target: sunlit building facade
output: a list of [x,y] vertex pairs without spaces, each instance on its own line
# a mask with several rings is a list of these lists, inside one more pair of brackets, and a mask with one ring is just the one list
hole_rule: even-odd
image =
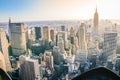
[[2,52],[5,59],[6,69],[6,71],[10,71],[11,70],[11,66],[9,58],[9,53],[8,49],[9,45],[6,35],[5,31],[1,29],[0,30],[0,51]]
[[11,38],[12,49],[13,55],[18,56],[25,53],[26,51],[26,35],[25,24],[23,23],[10,23],[10,26]]
[[43,40],[51,41],[50,33],[50,29],[49,26],[45,26],[44,28],[43,26]]

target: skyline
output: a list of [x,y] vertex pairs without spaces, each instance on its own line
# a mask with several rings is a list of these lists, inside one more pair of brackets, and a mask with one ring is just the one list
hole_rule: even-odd
[[97,5],[97,8],[100,19],[120,19],[119,15],[120,13],[120,11],[117,11],[120,9],[119,4],[120,1],[118,0],[90,0],[92,1],[87,0],[81,1],[83,0],[59,0],[61,1],[55,0],[16,0],[1,0],[0,5],[0,22],[7,22],[9,18],[10,17],[11,17],[13,21],[29,21],[50,20],[74,20],[89,19],[93,19],[93,16]]

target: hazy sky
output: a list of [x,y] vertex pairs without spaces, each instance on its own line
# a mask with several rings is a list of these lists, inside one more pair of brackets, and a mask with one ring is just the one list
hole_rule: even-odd
[[7,21],[8,21],[8,18],[11,17],[13,21],[29,21],[46,20],[73,20],[88,19],[93,18],[94,13],[95,11],[96,5],[97,5],[99,16],[102,19],[120,19],[120,0],[0,0],[0,22]]

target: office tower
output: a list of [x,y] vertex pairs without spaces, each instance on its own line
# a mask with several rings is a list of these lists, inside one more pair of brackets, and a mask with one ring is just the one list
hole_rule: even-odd
[[51,41],[50,34],[50,28],[48,26],[44,26],[46,27],[43,27],[43,40]]
[[46,64],[46,66],[50,68],[51,71],[54,71],[54,62],[52,53],[48,51],[45,51],[44,56],[44,60]]
[[104,33],[104,37],[103,48],[103,55],[104,59],[108,59],[112,60],[116,57],[113,56],[116,54],[117,42],[117,32],[111,31],[107,31]]
[[97,11],[97,7],[96,6],[96,10],[94,14],[94,31],[93,31],[96,36],[98,33],[99,21],[99,16]]
[[11,18],[9,18],[8,28],[9,40],[10,42],[11,40],[11,35],[10,28]]
[[10,29],[11,35],[12,49],[13,55],[18,56],[25,53],[26,51],[26,32],[24,23],[10,23]]
[[29,39],[28,30],[29,30],[27,26],[25,29],[26,43],[26,47],[28,50],[29,46]]
[[[57,43],[58,48],[59,46],[60,51],[59,52],[60,54],[64,54],[65,56],[66,53],[64,43],[63,38],[60,37],[58,42]],[[67,44],[66,43],[66,45],[67,45]]]
[[67,45],[65,45],[65,44],[67,40],[67,32],[58,32],[56,36],[56,41],[57,43],[60,42],[60,38],[62,38],[64,43],[64,46],[67,47]]
[[32,27],[28,30],[28,36],[29,40],[35,41],[36,38],[35,33],[35,29],[36,28]]
[[50,34],[52,42],[53,41],[55,41],[55,30],[50,30]]
[[65,31],[65,26],[63,24],[61,27],[61,31]]
[[87,46],[85,36],[85,26],[87,26],[83,23],[82,22],[80,28],[79,26],[78,35],[78,41],[79,49],[82,50],[87,51]]
[[20,80],[40,80],[40,76],[39,67],[38,60],[30,59],[26,59],[28,60],[25,60],[23,64],[20,65]]
[[91,26],[89,25],[88,29],[87,27],[86,36],[86,41],[88,47],[92,39],[91,38]]
[[75,45],[76,49],[79,49],[78,42],[78,37],[75,37]]
[[2,52],[5,59],[6,69],[6,71],[10,71],[11,70],[11,66],[9,58],[9,53],[8,48],[9,46],[8,41],[6,36],[6,32],[4,30],[0,29],[0,51]]
[[35,32],[36,40],[39,40],[41,37],[41,27],[35,27]]
[[57,42],[57,46],[59,46],[61,52],[64,51],[65,51],[64,46],[64,42],[62,38],[59,38],[59,42]]
[[71,27],[70,32],[70,37],[74,37],[75,36],[75,32],[73,28],[74,27]]
[[65,56],[65,54],[63,54],[59,51],[61,51],[59,47],[60,46],[54,46],[53,49],[53,55],[55,64],[59,64],[63,62],[64,62]]
[[81,64],[86,62],[84,61],[86,61],[88,56],[86,51],[81,51],[79,48],[76,52],[75,57],[75,62],[80,62]]
[[71,44],[72,44],[76,43],[74,41],[75,36],[75,32],[73,28],[74,27],[71,27],[70,32],[70,38]]
[[86,41],[85,37],[86,39],[85,34],[85,26],[87,26],[83,23],[82,22],[80,28],[79,26],[78,35],[78,42],[79,48],[76,52],[75,59],[76,62],[84,63],[87,59],[87,52],[88,54]]
[[0,68],[2,68],[5,72],[6,70],[6,66],[5,59],[2,52],[0,50]]

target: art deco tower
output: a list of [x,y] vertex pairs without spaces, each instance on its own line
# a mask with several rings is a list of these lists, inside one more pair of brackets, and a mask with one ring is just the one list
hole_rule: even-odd
[[87,59],[88,50],[87,50],[86,37],[85,38],[86,33],[85,30],[86,32],[85,27],[87,26],[83,23],[82,22],[80,28],[79,26],[78,35],[78,42],[79,48],[76,52],[75,57],[75,61],[77,62],[84,63]]
[[99,21],[99,16],[97,11],[97,7],[96,6],[96,10],[94,14],[94,27],[95,35],[98,31],[98,27]]
[[85,24],[83,22],[79,28],[78,33],[78,43],[80,50],[82,50],[86,51],[87,50],[87,46],[85,36]]

